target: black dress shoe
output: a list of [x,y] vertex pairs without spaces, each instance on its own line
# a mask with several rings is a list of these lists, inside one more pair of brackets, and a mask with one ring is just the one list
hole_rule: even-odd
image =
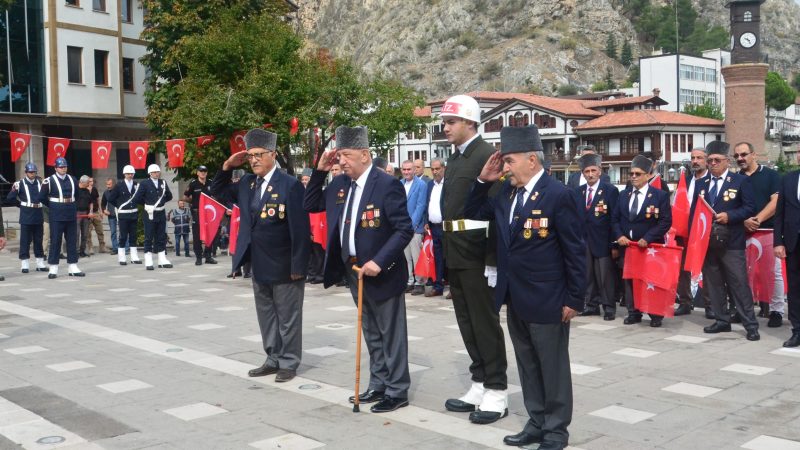
[[629,315],[625,318],[623,323],[627,325],[639,323],[643,320],[641,315]]
[[760,335],[757,329],[749,329],[751,330],[747,330],[746,339],[749,341],[759,341],[760,339]]
[[251,272],[246,272],[248,273],[244,273],[243,278],[247,279],[251,278],[252,275]]
[[68,275],[72,277],[85,277],[85,273],[83,272],[76,272],[74,273],[69,273]]
[[524,431],[522,431],[514,435],[509,435],[504,437],[503,441],[506,445],[513,446],[524,446],[529,445],[535,443],[541,443],[542,441],[541,437],[530,434]]
[[578,316],[584,317],[589,316],[599,316],[600,312],[599,308],[593,307],[586,307],[583,311],[578,314]]
[[280,370],[276,367],[270,366],[265,363],[263,365],[257,368],[248,371],[248,376],[253,377],[257,377],[264,376],[277,373]]
[[218,262],[212,257],[208,257],[205,259],[205,263],[208,264],[217,264]]
[[142,261],[140,260],[136,260],[131,262],[134,264],[142,264]]
[[709,320],[713,320],[716,319],[716,316],[714,312],[709,308],[705,308],[705,318]]
[[80,252],[79,255],[79,257],[83,258],[88,257],[90,256],[84,252]]
[[503,413],[487,411],[483,411],[479,410],[470,413],[469,418],[470,422],[477,424],[489,424],[493,423],[502,418],[506,417],[508,414],[508,409],[506,408]]
[[29,269],[21,269],[21,273],[25,274],[29,273]]
[[615,313],[613,312],[605,312],[603,318],[606,321],[610,321],[615,320]]
[[[372,403],[380,401],[384,398],[386,392],[369,389],[369,390],[359,394],[359,403]],[[349,396],[349,403],[354,403],[355,399],[354,396]]]
[[557,441],[553,441],[547,440],[542,442],[538,448],[540,450],[562,450],[565,448],[565,444]]
[[723,332],[731,332],[731,326],[732,325],[720,322],[716,322],[710,326],[704,327],[703,332],[713,334]]
[[759,302],[759,308],[760,306],[759,312],[757,316],[765,318],[770,316],[769,307],[769,303],[765,302]]
[[289,369],[278,369],[275,380],[277,382],[287,382],[293,379],[296,375],[296,371]]
[[783,318],[781,314],[775,311],[769,313],[769,319],[767,325],[768,327],[772,328],[776,328],[782,326],[783,322]]
[[197,258],[194,265],[199,266],[203,264],[203,260],[201,258]]
[[171,264],[159,264],[158,267],[161,268],[173,268],[173,265]]
[[652,318],[650,323],[650,327],[657,328],[662,326],[663,322],[662,323],[663,319],[661,318]]
[[4,281],[5,280],[4,276],[0,276],[0,281]]
[[783,343],[783,347],[791,348],[800,346],[800,333],[793,333],[791,337],[786,341]]
[[126,266],[127,264],[127,262],[126,262],[122,261],[124,262],[119,262],[119,265],[122,266]]
[[37,271],[35,272],[47,272],[50,270],[46,268],[38,268],[38,266],[35,270]]
[[453,412],[473,412],[477,409],[476,405],[465,402],[458,399],[448,399],[445,403],[446,410]]
[[49,275],[48,273],[48,279],[55,279],[57,278],[57,274],[50,273]]
[[681,304],[675,310],[674,315],[677,316],[692,314],[691,313],[693,309],[693,306],[688,304]]
[[408,398],[397,398],[388,396],[384,396],[382,400],[371,407],[370,411],[374,413],[381,413],[390,412],[409,405]]
[[150,271],[154,270],[154,267],[152,266],[146,266],[146,270]]

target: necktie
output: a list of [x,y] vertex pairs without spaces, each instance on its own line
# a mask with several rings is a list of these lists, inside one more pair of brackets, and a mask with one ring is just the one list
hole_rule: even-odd
[[509,230],[511,235],[513,232],[515,227],[522,213],[525,200],[526,189],[522,188],[517,190],[516,201]]
[[634,197],[633,202],[630,209],[629,214],[629,221],[632,221],[631,222],[635,220],[638,214],[639,204],[638,196],[640,193],[640,191],[635,189],[633,193]]
[[354,198],[357,185],[356,181],[351,181],[350,193],[348,197],[348,202],[345,211],[343,221],[342,251],[341,253],[343,261],[347,264],[347,260],[350,256],[350,235],[352,211],[353,211]]
[[712,177],[712,186],[709,192],[709,196],[710,204],[713,206],[717,197],[718,193],[717,182],[721,179],[718,177]]
[[588,194],[586,204],[586,210],[589,210],[593,201],[593,198],[592,193],[593,189],[590,187],[589,187],[587,192]]
[[256,214],[260,206],[261,200],[261,189],[264,181],[264,177],[258,177],[257,180],[251,204],[251,213]]

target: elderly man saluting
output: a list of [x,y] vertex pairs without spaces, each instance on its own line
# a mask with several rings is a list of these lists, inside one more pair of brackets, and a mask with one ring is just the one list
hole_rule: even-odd
[[[586,284],[586,260],[581,217],[576,193],[548,176],[543,169],[544,153],[537,126],[505,127],[501,130],[501,151],[493,154],[485,164],[468,197],[464,212],[465,217],[476,220],[495,220],[497,224],[498,276],[495,292],[495,307],[498,312],[503,303],[507,304],[507,322],[518,365],[525,407],[530,416],[522,432],[504,437],[506,445],[519,446],[541,443],[538,448],[543,450],[562,449],[568,445],[567,427],[571,421],[573,400],[568,348],[570,321],[583,307]],[[505,171],[507,178],[497,195],[489,198],[489,190]]]

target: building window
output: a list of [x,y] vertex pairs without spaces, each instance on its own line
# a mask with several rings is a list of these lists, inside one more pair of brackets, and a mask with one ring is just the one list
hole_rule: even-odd
[[619,184],[626,184],[629,182],[630,178],[630,168],[628,167],[623,166],[619,168],[620,179],[619,177]]
[[711,68],[706,68],[705,71],[705,81],[708,82],[716,83],[717,74],[715,69]]
[[78,7],[80,6],[79,0],[65,0],[66,4],[71,6]]
[[121,0],[121,18],[122,22],[128,23],[132,23],[132,19],[131,0]]
[[108,51],[98,50],[94,50],[94,63],[95,81],[95,85],[102,86],[108,86]]
[[83,82],[82,77],[82,47],[77,47],[67,46],[68,83],[75,83],[79,84]]
[[620,138],[620,154],[636,154],[640,153],[639,142],[641,141],[637,138]]
[[122,63],[122,80],[123,90],[129,92],[134,92],[134,59],[130,58],[123,58]]
[[93,0],[93,10],[96,11],[105,12],[106,10],[106,4],[105,0]]
[[745,11],[743,17],[743,21],[746,22],[751,22],[752,20],[752,12],[750,11]]

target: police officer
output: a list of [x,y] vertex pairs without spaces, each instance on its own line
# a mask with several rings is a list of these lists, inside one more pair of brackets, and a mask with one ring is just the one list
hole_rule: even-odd
[[141,182],[133,198],[132,203],[144,205],[145,215],[143,219],[145,235],[144,239],[145,265],[147,270],[154,270],[153,263],[153,251],[158,255],[158,268],[173,268],[172,263],[166,258],[166,219],[165,204],[172,199],[172,194],[166,182],[160,179],[160,167],[156,164],[152,164],[147,168],[150,178]]
[[125,248],[129,247],[131,263],[136,264],[142,263],[138,256],[137,245],[138,210],[133,198],[138,188],[138,183],[133,181],[135,170],[132,165],[126,165],[123,169],[124,180],[113,187],[107,201],[116,208],[116,215],[119,228],[118,257],[118,261],[120,265],[126,265]]
[[13,184],[7,198],[10,201],[18,201],[19,205],[20,240],[19,257],[21,261],[21,273],[29,273],[30,244],[33,243],[34,253],[36,260],[36,271],[48,271],[44,261],[43,240],[43,226],[44,220],[42,210],[42,205],[39,199],[42,183],[37,176],[38,169],[34,163],[26,163],[25,168],[25,177]]
[[196,259],[195,265],[202,265],[204,257],[207,264],[218,264],[212,255],[212,243],[215,238],[211,238],[212,242],[204,243],[200,240],[200,221],[198,215],[200,199],[203,192],[207,195],[211,196],[210,186],[207,180],[208,168],[201,164],[197,169],[197,179],[191,181],[184,193],[185,199],[191,203],[192,221],[192,231],[193,249]]
[[48,279],[57,279],[61,244],[63,238],[66,242],[68,269],[69,276],[82,277],[86,275],[77,267],[78,258],[77,225],[77,210],[75,204],[75,197],[78,187],[77,179],[67,173],[68,169],[68,164],[65,158],[61,157],[55,159],[55,173],[43,181],[39,197],[39,202],[49,206],[50,246],[48,253],[48,264],[50,265]]

